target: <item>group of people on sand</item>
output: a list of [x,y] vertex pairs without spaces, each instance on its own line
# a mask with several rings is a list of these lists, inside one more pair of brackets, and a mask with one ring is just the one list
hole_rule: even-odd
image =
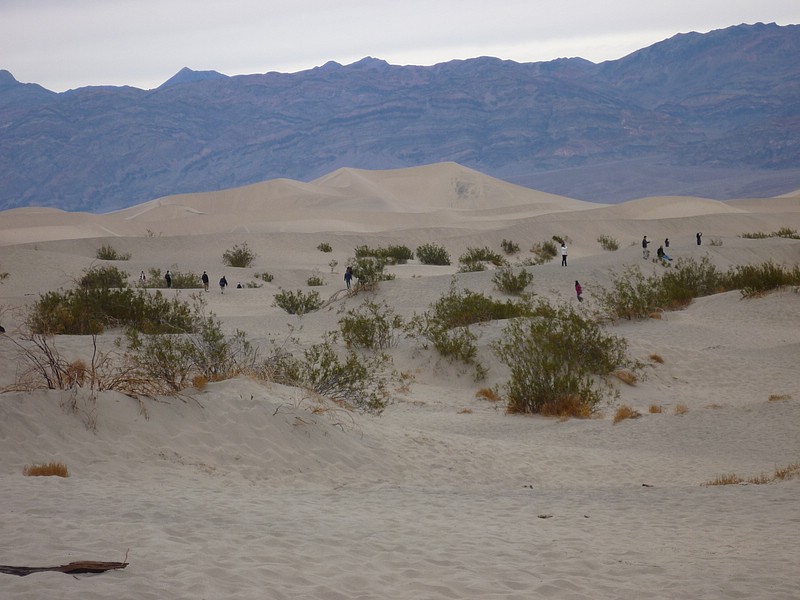
[[[168,289],[172,289],[173,276],[169,268],[164,275],[165,282]],[[203,271],[201,278],[205,292],[208,292],[210,279],[206,271]],[[222,293],[224,294],[224,290],[228,285],[227,278],[223,275],[218,282]],[[141,271],[139,278],[140,284],[144,285],[146,281],[146,276],[144,271]],[[242,287],[240,282],[237,287],[240,288]]]

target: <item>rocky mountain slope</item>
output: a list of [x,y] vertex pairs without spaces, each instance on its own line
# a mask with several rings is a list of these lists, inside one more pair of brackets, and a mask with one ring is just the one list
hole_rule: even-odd
[[584,200],[614,202],[654,194],[688,194],[718,198],[773,195],[800,188],[800,60],[800,27],[758,24],[733,27],[704,34],[681,34],[615,61],[596,64],[577,58],[523,64],[486,57],[427,66],[393,66],[371,57],[347,66],[334,63],[294,74],[272,73],[230,77],[215,72],[184,69],[154,91],[125,87],[89,87],[56,94],[34,84],[19,84],[8,71],[0,71],[0,210],[29,205],[102,212],[177,193],[218,190],[280,177],[310,181],[340,168],[385,169],[453,161],[495,177]]

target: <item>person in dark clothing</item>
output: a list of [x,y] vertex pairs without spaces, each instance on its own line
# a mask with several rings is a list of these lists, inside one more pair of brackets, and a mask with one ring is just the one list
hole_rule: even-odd
[[205,291],[208,292],[209,288],[209,277],[206,271],[204,271],[201,277],[201,278]]
[[172,286],[172,275],[170,270],[167,270],[165,277],[167,288],[171,288]]
[[351,282],[353,275],[353,271],[351,266],[347,266],[344,276],[344,280],[346,284],[347,289],[351,289]]
[[219,285],[221,289],[221,293],[225,294],[224,293],[225,286],[226,288],[228,284],[228,283],[225,276],[223,274],[223,276],[219,281]]
[[647,236],[644,236],[642,242],[643,253],[643,257],[645,260],[649,259],[650,254],[649,253],[648,244],[649,246],[650,242],[648,239],[647,241]]
[[663,248],[663,246],[659,246],[657,253],[658,258],[662,260],[671,261],[672,259],[665,252]]
[[576,279],[575,284],[575,289],[578,301],[581,302],[583,301],[582,294],[582,288],[579,282]]
[[702,233],[700,232],[699,232],[697,233],[696,234],[696,243],[699,247],[701,244]]
[[670,243],[669,238],[665,238],[664,245],[667,249],[668,248],[670,247]]

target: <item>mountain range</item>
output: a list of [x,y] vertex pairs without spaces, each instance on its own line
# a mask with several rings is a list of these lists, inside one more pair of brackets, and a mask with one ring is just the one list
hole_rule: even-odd
[[517,184],[588,201],[617,202],[649,195],[692,195],[720,199],[778,195],[800,187],[800,25],[753,24],[700,33],[680,34],[622,58],[597,64],[578,58],[526,64],[486,57],[422,66],[395,66],[370,56],[348,66],[332,62],[307,71],[233,76],[185,68],[157,88],[87,87],[56,94],[36,84],[19,83],[9,71],[0,71],[0,209],[42,205],[74,211],[107,212],[172,194],[225,189],[277,178],[310,181],[340,168],[391,169],[450,161]]

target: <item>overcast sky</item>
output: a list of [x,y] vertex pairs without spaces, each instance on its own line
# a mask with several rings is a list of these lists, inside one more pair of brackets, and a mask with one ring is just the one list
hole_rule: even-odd
[[215,70],[228,75],[305,70],[332,60],[346,65],[369,55],[397,65],[429,65],[454,59],[491,56],[525,63],[578,56],[597,62],[618,58],[679,33],[708,31],[742,23],[773,22],[783,25],[800,23],[800,0],[469,0],[138,0],[0,0],[0,69],[7,69],[21,82],[37,83],[56,92],[89,85],[129,85],[145,89],[155,88],[185,66],[195,70]]

